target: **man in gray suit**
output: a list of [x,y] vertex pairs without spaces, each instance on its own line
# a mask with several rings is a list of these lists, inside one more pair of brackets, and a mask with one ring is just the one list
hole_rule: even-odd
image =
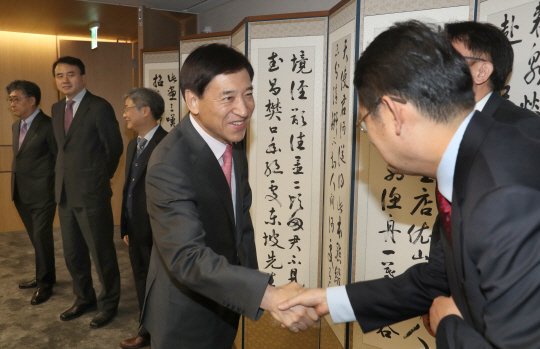
[[10,83],[6,88],[13,113],[19,118],[12,126],[13,144],[13,156],[11,182],[11,189],[12,199],[27,231],[35,251],[35,263],[36,271],[35,276],[32,280],[18,284],[21,289],[38,287],[31,300],[33,306],[47,301],[52,293],[53,285],[56,281],[53,232],[53,222],[56,209],[54,198],[54,166],[57,153],[57,146],[54,136],[51,119],[38,108],[41,97],[41,90],[34,82],[17,80]]
[[[53,127],[59,150],[56,166],[55,195],[58,205],[66,265],[73,279],[73,292],[77,298],[73,306],[59,316],[62,321],[72,320],[95,308],[96,302],[99,311],[90,323],[90,328],[97,328],[105,325],[116,316],[120,293],[120,277],[113,237],[114,224],[111,203],[112,192],[110,182],[118,165],[123,148],[119,125],[112,107],[106,100],[92,94],[84,88],[86,78],[84,65],[80,59],[69,57],[61,57],[53,65],[53,72],[58,90],[66,95],[66,99],[61,100],[53,105],[52,110]],[[100,295],[96,298],[91,275],[90,255],[91,253],[102,288]]]
[[306,315],[303,307],[291,310],[301,315],[295,325],[289,320],[289,314],[281,314],[276,307],[277,302],[300,289],[298,284],[292,283],[280,288],[270,286],[270,275],[258,271],[253,227],[249,211],[252,199],[248,178],[248,167],[244,139],[248,123],[255,106],[252,88],[253,69],[244,55],[225,45],[213,44],[197,48],[186,60],[180,74],[181,90],[190,112],[156,147],[148,164],[146,189],[148,206],[154,241],[147,281],[146,299],[141,322],[151,333],[152,348],[206,348],[210,349],[231,348],[236,335],[240,314],[256,320],[267,310],[283,324],[304,328],[318,318],[313,311]]

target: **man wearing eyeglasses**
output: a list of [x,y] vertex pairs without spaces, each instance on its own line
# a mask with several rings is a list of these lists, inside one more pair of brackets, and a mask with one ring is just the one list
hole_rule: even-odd
[[[123,190],[121,225],[121,237],[129,247],[129,256],[132,267],[139,307],[141,311],[144,303],[147,277],[153,241],[149,215],[147,211],[146,192],[145,182],[148,162],[154,149],[168,133],[158,123],[164,112],[165,104],[163,98],[157,91],[146,88],[135,88],[124,95],[125,104],[123,117],[126,121],[128,129],[137,132],[138,136],[130,141],[127,148],[125,172],[125,182]],[[121,341],[120,347],[128,349],[141,348],[150,345],[150,334],[145,327],[141,326],[137,336]]]
[[381,34],[369,45],[356,65],[354,84],[358,92],[360,124],[393,172],[437,178],[438,184],[437,202],[440,207],[443,229],[433,231],[433,239],[437,241],[431,245],[428,263],[416,264],[397,277],[366,281],[339,287],[307,290],[277,307],[283,311],[294,305],[313,306],[319,316],[330,313],[334,322],[358,321],[364,333],[430,312],[431,327],[436,333],[437,348],[537,348],[540,341],[540,317],[537,310],[540,306],[540,256],[537,252],[540,248],[540,166],[536,160],[540,158],[540,142],[523,134],[517,127],[495,121],[491,116],[474,110],[473,80],[468,65],[446,39],[423,24],[413,21],[397,24]]
[[18,284],[20,289],[37,288],[31,300],[31,305],[38,305],[48,300],[52,294],[53,285],[56,281],[53,230],[53,222],[56,209],[56,204],[54,198],[54,168],[57,152],[57,146],[54,136],[51,119],[38,108],[41,98],[40,88],[33,82],[21,80],[15,80],[5,87],[9,96],[8,101],[11,107],[13,114],[19,118],[12,126],[13,144],[13,154],[11,184],[12,199],[27,231],[35,251],[35,277],[29,281]]
[[537,114],[531,111],[517,106],[509,100],[502,97],[500,93],[504,89],[513,66],[514,54],[512,46],[508,39],[500,29],[491,24],[471,21],[466,21],[445,24],[445,31],[455,48],[468,62],[473,80],[473,90],[475,94],[475,110],[481,111],[485,114],[491,116],[498,121],[512,124],[520,128],[528,136],[540,139],[540,119]]

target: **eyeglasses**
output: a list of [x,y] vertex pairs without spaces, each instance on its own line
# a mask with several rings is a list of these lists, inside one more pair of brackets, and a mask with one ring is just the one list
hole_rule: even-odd
[[481,58],[469,56],[463,56],[463,58],[476,61],[489,62],[486,60]]
[[10,104],[17,104],[21,101],[23,100],[21,99],[27,99],[27,97],[20,98],[16,97],[12,98],[9,98],[5,100]]
[[[382,99],[378,102],[377,102],[375,106],[357,121],[356,126],[359,127],[362,132],[367,133],[367,126],[365,121],[368,116],[377,109],[380,104],[382,103]],[[389,98],[398,103],[405,104],[407,103],[407,101],[403,99],[395,97],[389,96]]]
[[139,108],[143,106],[137,105],[134,106],[128,107],[124,107],[124,112],[127,113],[129,109],[134,108]]

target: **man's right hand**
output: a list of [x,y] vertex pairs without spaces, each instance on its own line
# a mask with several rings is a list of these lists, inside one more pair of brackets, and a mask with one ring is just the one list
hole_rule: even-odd
[[323,316],[329,313],[326,289],[318,288],[314,288],[312,289],[306,289],[297,295],[283,302],[278,305],[278,309],[282,311],[286,311],[289,309],[299,305],[301,306],[313,308],[319,317]]
[[127,246],[129,246],[129,236],[127,235],[126,234],[123,238],[123,239]]

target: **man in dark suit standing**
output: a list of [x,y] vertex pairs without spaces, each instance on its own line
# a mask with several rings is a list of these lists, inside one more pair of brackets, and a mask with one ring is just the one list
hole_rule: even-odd
[[540,340],[540,318],[536,310],[540,307],[540,256],[537,252],[540,246],[540,167],[535,159],[540,158],[540,142],[527,136],[516,127],[495,121],[492,117],[474,110],[473,82],[468,65],[447,40],[418,22],[406,22],[397,24],[378,36],[363,53],[356,66],[354,84],[358,91],[360,118],[358,122],[394,172],[432,177],[438,180],[437,200],[441,212],[443,229],[433,231],[436,243],[431,245],[429,262],[415,265],[397,277],[356,283],[341,287],[308,290],[281,305],[282,311],[296,304],[315,307],[319,315],[330,313],[335,322],[358,321],[364,333],[429,312],[431,327],[436,333],[437,348],[536,348]]
[[540,117],[534,112],[517,106],[509,100],[502,97],[500,93],[504,88],[513,68],[514,54],[511,43],[500,29],[491,24],[471,21],[464,21],[445,24],[445,31],[455,48],[466,60],[469,65],[473,81],[473,90],[475,94],[475,109],[480,111],[498,121],[515,125],[530,137],[540,139]]
[[12,165],[11,188],[12,199],[27,231],[35,251],[35,262],[36,268],[35,279],[19,284],[19,288],[23,289],[38,287],[31,300],[33,306],[47,301],[51,297],[53,285],[56,281],[53,230],[53,222],[56,209],[56,204],[54,200],[54,168],[57,152],[57,146],[54,136],[51,119],[38,108],[41,98],[40,88],[34,83],[29,81],[15,80],[9,84],[6,88],[13,113],[20,119],[14,122],[12,127],[13,143],[13,160]]
[[279,288],[269,286],[270,275],[258,271],[253,228],[249,211],[252,199],[248,179],[248,165],[243,141],[254,106],[252,81],[253,69],[244,55],[226,45],[212,44],[195,49],[184,62],[180,75],[181,90],[190,112],[155,149],[148,165],[146,184],[148,207],[154,240],[147,282],[146,298],[141,321],[151,334],[152,348],[205,348],[209,349],[232,348],[241,314],[256,320],[262,315],[263,309],[270,311],[280,322],[303,328],[314,322],[302,308],[293,309],[302,315],[296,324],[290,323],[288,315],[277,311],[276,304],[290,294],[296,294],[300,286],[294,282]]
[[[90,323],[90,328],[98,328],[108,323],[116,315],[120,294],[120,277],[113,237],[114,224],[111,203],[112,192],[110,182],[116,170],[123,148],[119,125],[112,107],[106,100],[92,94],[85,89],[85,67],[81,60],[69,56],[59,58],[53,65],[53,72],[58,90],[66,95],[66,99],[61,100],[53,105],[52,110],[53,127],[59,150],[56,166],[55,195],[58,205],[66,265],[73,279],[73,291],[76,297],[74,305],[59,316],[62,321],[72,320],[95,308],[97,302],[98,312]],[[90,255],[91,254],[103,289],[97,299],[92,283]]]
[[[138,137],[130,141],[127,149],[125,179],[123,194],[121,224],[121,237],[129,247],[129,254],[132,267],[140,310],[142,310],[145,294],[148,270],[153,242],[149,216],[147,211],[145,181],[148,161],[154,149],[168,133],[158,123],[162,116],[165,108],[163,98],[157,91],[146,88],[135,88],[124,96],[125,104],[123,116],[127,123],[127,128],[138,133]],[[121,341],[120,347],[130,349],[141,348],[150,345],[150,335],[144,326],[141,326],[137,336]]]

